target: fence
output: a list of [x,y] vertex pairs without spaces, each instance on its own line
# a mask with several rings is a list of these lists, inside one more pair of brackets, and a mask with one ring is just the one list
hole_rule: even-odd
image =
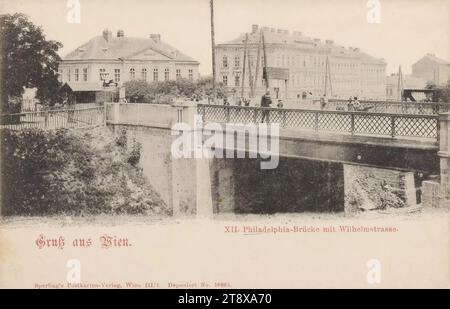
[[[360,110],[376,113],[405,114],[431,115],[435,115],[441,112],[446,112],[450,111],[450,103],[420,102],[411,102],[389,101],[373,101],[361,100],[360,103]],[[331,99],[326,106],[326,110],[337,110],[348,111],[348,105],[349,105],[347,100],[339,100]]]
[[5,129],[17,130],[31,128],[49,129],[70,128],[80,128],[104,124],[104,107],[96,107],[92,108],[72,109],[27,112],[12,114],[2,115],[0,119],[0,128]]
[[359,135],[373,135],[395,137],[413,137],[438,139],[439,129],[439,120],[438,115],[389,114],[385,113],[352,112],[346,111],[303,110],[299,109],[283,109],[252,107],[243,107],[200,104],[198,106],[198,113],[201,114],[205,122],[250,123],[257,123],[263,121],[273,123],[279,123],[282,128],[294,128],[314,131],[343,133]]

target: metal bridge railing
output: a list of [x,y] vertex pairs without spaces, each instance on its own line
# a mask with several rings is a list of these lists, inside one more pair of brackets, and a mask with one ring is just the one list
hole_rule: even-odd
[[[421,102],[411,102],[389,101],[374,101],[362,100],[360,103],[360,110],[376,113],[403,114],[433,115],[443,112],[450,112],[450,103]],[[326,106],[326,110],[337,110],[348,111],[349,104],[347,100],[330,99]]]
[[105,115],[104,111],[104,107],[92,107],[94,108],[71,109],[42,111],[34,112],[27,112],[3,115],[0,116],[0,129],[5,129],[18,130],[30,128],[50,129],[69,128],[80,128],[104,124]]
[[284,128],[291,128],[323,132],[332,132],[359,135],[376,135],[386,137],[429,138],[438,140],[439,128],[439,120],[438,115],[391,114],[381,113],[316,110],[288,109],[284,109],[252,107],[225,106],[205,104],[199,104],[197,108],[199,113],[202,117],[204,122],[215,122],[238,123],[246,124],[251,123],[261,123],[265,113],[264,122],[273,123],[277,123]]

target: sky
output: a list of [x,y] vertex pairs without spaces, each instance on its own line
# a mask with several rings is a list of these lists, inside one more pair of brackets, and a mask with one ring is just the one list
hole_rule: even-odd
[[[334,40],[338,45],[357,47],[375,57],[384,59],[388,64],[386,74],[397,72],[400,64],[404,74],[410,73],[412,64],[429,52],[445,60],[450,60],[450,0],[379,0],[380,16],[379,23],[369,23],[367,17],[372,3],[378,0],[214,0],[216,44],[233,39],[242,33],[250,32],[252,24],[303,32],[308,37]],[[148,37],[150,33],[160,33],[162,40],[182,51],[200,62],[200,73],[204,75],[211,74],[210,0],[80,0],[80,23],[68,23],[67,16],[70,10],[67,6],[75,0],[0,0],[0,10],[1,14],[19,12],[27,14],[32,22],[42,27],[48,39],[60,41],[65,45],[60,51],[62,57],[93,37],[102,33],[103,29],[108,28],[115,34],[118,29],[123,29],[126,36]]]

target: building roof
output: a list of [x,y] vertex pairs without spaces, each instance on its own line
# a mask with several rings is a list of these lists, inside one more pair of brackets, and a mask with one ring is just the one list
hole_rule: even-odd
[[424,60],[428,60],[438,64],[449,65],[450,65],[450,63],[449,62],[435,56],[437,55],[434,54],[427,54],[421,58],[414,63],[413,66]]
[[450,64],[449,62],[443,59],[436,57],[434,54],[428,53],[418,61],[416,63],[422,60],[427,59],[439,64],[443,64],[446,65]]
[[[253,25],[252,33],[248,33],[248,44],[258,44],[260,29],[264,34],[264,39],[266,44],[284,44],[297,47],[316,48],[325,52],[329,52],[333,55],[352,56],[359,57],[361,60],[372,63],[386,64],[386,62],[382,59],[371,56],[363,52],[358,48],[346,47],[335,44],[333,40],[327,40],[323,41],[316,38],[311,38],[298,31],[290,32],[288,30],[271,28],[266,27],[260,28],[256,25]],[[218,45],[219,46],[241,44],[245,42],[246,35],[245,33],[232,40]]]
[[118,37],[111,36],[108,38],[104,36],[96,36],[87,42],[65,56],[62,60],[109,60],[128,59],[136,55],[149,49],[166,57],[172,60],[179,61],[198,62],[159,39],[156,41],[152,38],[138,38],[122,36]]
[[71,90],[75,92],[82,91],[98,91],[103,90],[102,85],[98,83],[92,82],[76,83],[78,82],[68,82],[64,84],[64,86],[67,85]]

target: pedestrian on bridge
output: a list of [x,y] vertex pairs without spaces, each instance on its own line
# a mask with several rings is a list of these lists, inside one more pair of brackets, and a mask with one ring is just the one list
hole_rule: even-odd
[[277,107],[279,108],[283,108],[283,102],[280,98],[278,101]]
[[347,108],[348,106],[348,111],[354,111],[354,106],[353,97],[350,96],[348,100],[348,103]]
[[[264,108],[268,108],[272,104],[272,100],[270,96],[270,92],[268,91],[266,91],[265,95],[262,96],[261,101],[261,107]],[[264,122],[265,120],[268,122],[270,121],[269,116],[269,110],[264,109],[262,112],[262,121],[260,122]]]

